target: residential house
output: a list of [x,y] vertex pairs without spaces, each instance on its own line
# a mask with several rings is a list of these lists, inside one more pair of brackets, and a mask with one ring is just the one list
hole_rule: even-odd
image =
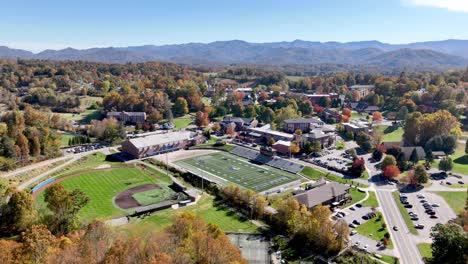
[[353,91],[358,91],[361,97],[365,97],[366,96],[372,91],[376,88],[375,87],[374,85],[354,85],[350,87],[349,86],[349,90]]
[[234,126],[236,131],[245,131],[249,128],[252,128],[257,126],[258,122],[255,118],[248,118],[234,117],[226,116],[220,123],[221,126],[225,129],[229,126]]

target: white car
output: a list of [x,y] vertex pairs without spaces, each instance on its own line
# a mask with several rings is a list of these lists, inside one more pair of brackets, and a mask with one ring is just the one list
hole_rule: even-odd
[[350,232],[351,237],[352,236],[358,233],[357,232],[357,231],[354,230]]

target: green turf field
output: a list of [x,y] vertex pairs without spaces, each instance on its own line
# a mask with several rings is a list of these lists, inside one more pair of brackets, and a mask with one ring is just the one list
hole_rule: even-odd
[[225,206],[214,201],[212,197],[205,194],[195,205],[179,208],[178,210],[166,209],[155,213],[143,219],[135,218],[131,218],[130,224],[119,227],[119,230],[131,236],[143,237],[152,231],[160,231],[172,224],[174,217],[184,212],[190,212],[201,216],[206,222],[218,225],[223,231],[228,232],[257,233],[259,232],[258,228],[247,219],[241,217]]
[[137,193],[133,194],[133,196],[132,196],[139,204],[144,205],[152,204],[161,202],[165,200],[172,199],[170,198],[176,194],[176,193],[168,187],[165,186],[161,189],[154,189]]
[[299,179],[298,175],[287,172],[265,165],[257,165],[250,162],[246,159],[227,153],[215,153],[187,159],[175,162],[178,165],[194,173],[199,174],[206,178],[210,178],[214,181],[227,186],[230,183],[234,183],[246,188],[256,191],[264,191],[283,184]]
[[[114,168],[110,170],[99,170],[88,172],[84,172],[81,175],[65,179],[61,182],[67,190],[80,189],[90,197],[90,202],[80,211],[79,215],[83,220],[106,219],[125,215],[126,211],[118,208],[114,203],[114,197],[121,192],[130,188],[145,184],[158,184],[166,188],[170,183],[166,179],[157,175],[149,170],[145,171],[135,168]],[[47,212],[44,201],[43,192],[37,197],[36,202],[40,210],[39,211]]]

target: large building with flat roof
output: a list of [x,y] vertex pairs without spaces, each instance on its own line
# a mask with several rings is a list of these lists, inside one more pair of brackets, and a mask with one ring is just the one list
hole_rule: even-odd
[[128,112],[122,111],[124,112],[108,112],[107,114],[107,118],[114,118],[123,123],[129,123],[133,124],[142,123],[146,121],[147,116],[145,112]]
[[294,118],[292,119],[288,119],[284,120],[284,129],[286,132],[293,133],[298,129],[305,133],[309,132],[310,130],[316,126],[323,126],[324,124],[325,123],[321,120],[317,118]]
[[126,153],[136,158],[142,158],[150,156],[167,152],[173,151],[184,148],[186,146],[196,145],[201,143],[205,140],[204,137],[192,132],[188,131],[180,131],[176,132],[171,132],[140,137],[128,139],[122,143],[122,152]]

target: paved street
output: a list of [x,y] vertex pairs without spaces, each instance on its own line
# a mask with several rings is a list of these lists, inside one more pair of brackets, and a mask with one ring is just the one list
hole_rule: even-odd
[[[383,190],[378,190],[376,192],[383,215],[388,226],[389,231],[391,235],[391,238],[395,245],[395,248],[398,253],[400,258],[400,262],[404,264],[414,264],[423,263],[422,258],[417,247],[415,242],[406,225],[395,202],[391,191]],[[393,230],[393,226],[398,226],[398,231]]]

